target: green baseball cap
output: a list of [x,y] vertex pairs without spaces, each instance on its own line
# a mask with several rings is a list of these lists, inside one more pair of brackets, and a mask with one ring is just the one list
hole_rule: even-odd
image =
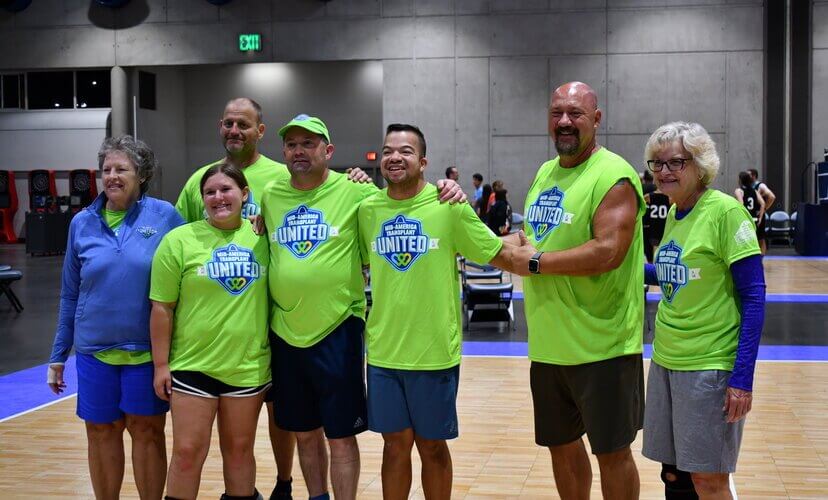
[[279,129],[278,134],[283,140],[287,131],[293,127],[299,127],[322,136],[330,143],[330,136],[327,128],[324,122],[320,119],[316,117],[312,117],[305,114],[299,114],[288,123]]

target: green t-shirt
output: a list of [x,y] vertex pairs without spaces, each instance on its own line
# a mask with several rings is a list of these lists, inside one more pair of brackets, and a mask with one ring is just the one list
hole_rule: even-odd
[[150,293],[150,300],[176,303],[170,354],[170,369],[202,372],[227,384],[239,387],[255,387],[270,381],[270,354],[267,324],[268,305],[267,290],[268,251],[266,238],[255,235],[246,222],[237,230],[225,231],[215,228],[206,221],[198,221],[173,229],[164,237],[153,258]]
[[[260,198],[265,186],[270,182],[278,179],[289,178],[289,173],[285,165],[270,159],[261,153],[257,161],[242,170],[248,182],[250,192],[247,200],[243,206],[242,218],[260,214]],[[200,168],[193,173],[186,183],[176,203],[175,207],[186,222],[194,222],[206,218],[200,185],[201,179],[206,170],[218,162],[214,162]]]
[[270,240],[270,260],[269,285],[272,302],[271,315],[271,329],[289,344],[298,347],[308,347],[321,340],[349,316],[365,317],[365,299],[357,230],[357,210],[360,202],[379,191],[375,184],[359,184],[348,181],[345,175],[330,171],[325,182],[313,190],[305,191],[292,188],[289,177],[272,182],[266,187],[261,200],[262,210]]
[[373,303],[366,330],[368,364],[392,369],[435,370],[456,366],[461,360],[462,311],[456,259],[457,252],[477,262],[490,262],[499,252],[503,244],[479,218],[468,204],[440,204],[436,186],[428,184],[421,192],[408,200],[393,200],[384,191],[362,203],[359,209],[360,245],[370,264]]
[[102,213],[104,220],[110,229],[118,236],[118,229],[124,221],[127,211],[114,211],[103,208]]
[[732,370],[735,359],[741,318],[738,299],[730,270],[731,264],[746,257],[760,253],[754,222],[745,207],[735,199],[716,190],[709,189],[683,219],[675,220],[676,206],[672,207],[667,216],[664,235],[654,260],[662,294],[656,317],[653,350],[653,361],[666,368],[676,370]]
[[540,168],[526,198],[524,227],[528,238],[539,251],[556,251],[574,248],[593,239],[592,224],[594,215],[607,193],[619,180],[626,179],[633,185],[637,196],[639,207],[634,236],[624,261],[617,269],[598,275],[588,276],[534,275],[524,279],[525,306],[528,328],[529,357],[534,361],[563,365],[583,364],[642,352],[644,291],[643,286],[643,251],[641,219],[645,209],[640,181],[637,173],[624,159],[602,147],[582,164],[573,168],[561,168],[558,158],[545,162]]
[[[107,364],[120,366],[127,365],[137,365],[152,362],[151,351],[128,351],[120,349],[109,349],[107,350],[94,353],[96,359]],[[109,210],[104,207],[101,212],[105,222],[113,231],[116,236],[118,235],[118,230],[126,216],[127,211],[117,211]]]

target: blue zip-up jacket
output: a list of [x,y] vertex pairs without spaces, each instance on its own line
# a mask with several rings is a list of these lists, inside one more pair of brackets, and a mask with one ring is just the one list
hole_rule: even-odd
[[72,347],[78,352],[89,354],[112,348],[134,351],[151,351],[149,329],[150,308],[149,291],[152,258],[164,235],[185,222],[170,203],[143,195],[129,208],[116,236],[106,223],[101,212],[107,200],[103,192],[92,204],[77,214],[71,222],[63,269],[59,318],[50,363],[65,362]]

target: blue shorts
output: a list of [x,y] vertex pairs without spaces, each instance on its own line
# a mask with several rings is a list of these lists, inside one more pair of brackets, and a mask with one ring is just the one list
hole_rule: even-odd
[[353,436],[367,430],[367,414],[364,375],[364,355],[363,342],[364,320],[351,316],[315,345],[305,348],[291,346],[275,334],[271,332],[272,364],[274,395],[274,417],[276,425],[281,429],[294,432],[307,432],[322,427],[329,440]]
[[389,369],[368,365],[368,410],[370,430],[380,433],[392,433],[411,428],[417,436],[432,440],[444,440],[456,438],[458,434],[458,422],[456,403],[459,384],[459,365],[451,368],[439,370],[409,370]]
[[111,423],[123,418],[125,414],[144,416],[152,416],[166,413],[169,409],[168,403],[158,398],[155,394],[153,386],[154,367],[152,362],[136,365],[110,365],[99,360],[93,355],[77,353],[76,358],[78,381],[77,416],[88,422],[102,424]]

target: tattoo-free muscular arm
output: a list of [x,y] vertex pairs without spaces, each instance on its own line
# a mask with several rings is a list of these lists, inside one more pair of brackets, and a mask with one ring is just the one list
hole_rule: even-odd
[[580,276],[587,276],[600,274],[613,270],[620,266],[626,256],[634,236],[638,214],[638,200],[634,187],[626,180],[622,180],[609,190],[593,216],[593,238],[585,243],[570,249],[542,254],[540,262],[540,274],[550,274]]

